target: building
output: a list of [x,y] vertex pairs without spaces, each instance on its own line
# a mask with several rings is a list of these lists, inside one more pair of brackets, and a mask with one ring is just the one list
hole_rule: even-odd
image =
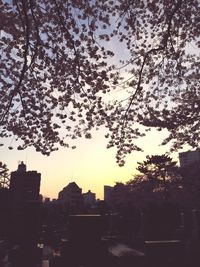
[[95,205],[96,201],[96,194],[91,192],[89,189],[88,192],[83,194],[83,200],[85,205],[90,207]]
[[39,194],[40,190],[40,186],[41,174],[36,171],[26,171],[26,166],[22,161],[18,166],[18,170],[11,173],[10,184],[10,191],[12,195],[13,201],[17,202],[38,201],[40,197]]
[[74,182],[72,182],[67,185],[67,186],[63,188],[63,190],[59,192],[58,197],[58,201],[71,211],[75,211],[79,209],[81,207],[82,201],[82,189],[78,187],[78,185]]
[[107,203],[111,202],[110,201],[111,196],[113,191],[113,187],[111,186],[105,185],[104,188],[104,201]]
[[31,244],[33,245],[37,243],[38,236],[39,232],[40,222],[40,210],[41,200],[39,192],[40,192],[40,188],[41,174],[36,171],[26,171],[26,166],[22,161],[18,166],[18,170],[11,173],[10,184],[10,194],[12,203],[13,231],[13,237],[18,243],[23,244]]
[[200,163],[200,150],[198,147],[198,149],[194,151],[190,151],[179,153],[179,157],[180,167],[186,167],[196,162],[196,163]]
[[[9,231],[10,231],[9,227],[11,223],[11,215],[10,217],[11,211],[11,206],[10,193],[8,188],[1,188],[0,186],[0,240],[4,240],[8,239],[9,237]],[[0,242],[1,244],[1,241]]]

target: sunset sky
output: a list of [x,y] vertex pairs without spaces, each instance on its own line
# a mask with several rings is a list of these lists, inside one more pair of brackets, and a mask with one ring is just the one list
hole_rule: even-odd
[[[7,165],[10,171],[16,171],[19,161],[24,161],[27,166],[27,170],[36,170],[41,173],[42,178],[40,192],[44,197],[57,198],[59,192],[70,182],[75,181],[84,193],[90,190],[95,193],[97,198],[103,199],[103,185],[109,185],[113,186],[117,181],[125,182],[131,179],[136,172],[137,162],[143,161],[147,155],[163,154],[169,150],[169,146],[159,146],[166,135],[166,131],[157,132],[153,130],[145,137],[139,139],[137,143],[141,146],[144,152],[133,152],[126,157],[126,163],[124,167],[119,167],[116,162],[115,156],[116,152],[116,148],[106,149],[107,141],[104,137],[105,133],[103,128],[98,131],[93,133],[93,139],[78,139],[75,141],[76,149],[72,150],[73,149],[62,148],[58,151],[54,152],[49,156],[44,156],[40,153],[35,151],[34,148],[29,148],[23,151],[19,151],[15,149],[11,150],[8,149],[13,138],[4,140],[5,145],[0,147],[0,160]],[[121,44],[117,44],[113,41],[108,43],[107,44],[109,49],[115,52],[115,56],[112,61],[112,64],[117,63],[122,59],[126,59],[128,56],[128,50]],[[170,155],[175,160],[178,162],[178,152]],[[181,151],[187,151],[186,147]],[[112,95],[107,97],[112,99]],[[119,97],[116,94],[114,98]],[[123,94],[122,90],[119,94]],[[13,147],[17,147],[14,143]],[[124,76],[128,74],[125,72]]]
[[[134,152],[126,157],[126,163],[124,167],[119,167],[116,162],[115,156],[116,152],[116,148],[106,149],[107,140],[104,136],[106,131],[103,128],[98,131],[93,131],[93,139],[78,139],[73,143],[76,145],[76,149],[72,150],[73,149],[62,148],[58,151],[54,152],[49,156],[44,156],[33,148],[29,148],[23,151],[19,151],[16,149],[17,145],[13,142],[13,138],[4,140],[5,145],[0,147],[0,160],[7,164],[10,171],[16,171],[19,161],[24,161],[27,166],[27,170],[36,170],[41,173],[42,178],[40,192],[44,197],[57,198],[59,191],[70,182],[75,181],[84,193],[90,190],[95,193],[97,198],[103,199],[103,185],[109,185],[113,186],[117,181],[125,182],[131,179],[136,172],[137,162],[145,159],[146,155],[159,154],[165,153],[170,148],[168,147],[159,146],[164,136],[166,136],[166,132],[156,132],[155,130],[149,133],[147,137],[139,139],[137,142],[145,152]],[[116,43],[110,42],[108,47],[116,53],[113,62],[117,63],[121,59],[127,57],[127,50],[121,45],[117,47]],[[105,96],[110,100],[114,97],[116,99],[121,99],[126,98],[126,92],[122,88]],[[128,74],[123,72],[124,79],[128,78]],[[15,148],[12,150],[7,149],[11,144]],[[175,160],[177,160],[178,152],[173,155]]]
[[[27,165],[27,170],[36,170],[41,173],[42,178],[40,192],[44,197],[57,198],[59,191],[70,182],[75,181],[84,193],[90,190],[95,193],[97,198],[103,199],[103,185],[109,185],[113,186],[117,181],[127,182],[136,172],[137,162],[145,159],[146,155],[161,154],[166,152],[169,147],[159,146],[162,140],[162,137],[166,135],[166,133],[153,131],[149,133],[147,137],[139,139],[137,144],[140,144],[144,150],[144,152],[134,152],[126,157],[126,163],[124,167],[119,167],[116,162],[115,157],[116,148],[110,149],[106,149],[107,140],[104,137],[104,129],[94,132],[92,139],[79,139],[76,143],[77,148],[73,150],[65,148],[63,148],[56,152],[54,152],[49,156],[44,156],[32,148],[27,149],[23,151],[17,151],[16,149],[10,150],[8,148],[10,140],[5,140],[5,145],[0,148],[0,160],[6,163],[10,171],[16,171],[19,161],[24,161]],[[173,158],[178,161],[178,153],[173,153]]]

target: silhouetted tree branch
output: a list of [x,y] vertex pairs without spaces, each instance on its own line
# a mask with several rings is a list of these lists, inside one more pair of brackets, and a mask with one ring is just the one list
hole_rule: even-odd
[[[176,150],[186,143],[194,147],[198,146],[200,133],[199,95],[199,56],[197,50],[199,46],[199,21],[200,9],[198,0],[156,1],[80,1],[53,0],[48,2],[43,0],[29,0],[9,1],[1,0],[0,5],[1,26],[0,99],[0,137],[9,137],[14,135],[15,139],[22,141],[17,149],[24,149],[28,146],[34,146],[36,150],[48,155],[61,146],[73,147],[69,141],[82,136],[90,138],[92,129],[103,126],[107,128],[108,147],[117,147],[116,160],[121,167],[124,163],[125,155],[135,150],[142,150],[137,144],[136,139],[144,136],[149,128],[165,129],[169,130],[169,136],[162,142],[165,144],[172,140],[172,150]],[[115,54],[114,50],[126,49],[127,55],[121,62],[112,65],[112,59],[115,55],[115,63],[120,56],[120,52]],[[126,97],[115,97],[117,90],[122,89],[126,92]],[[112,95],[114,100],[108,101],[107,93]],[[129,77],[124,77],[124,70],[128,73]],[[117,49],[110,47],[114,42]]]

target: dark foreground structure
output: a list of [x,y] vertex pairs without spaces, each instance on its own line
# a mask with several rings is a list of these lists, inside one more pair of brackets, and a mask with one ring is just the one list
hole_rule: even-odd
[[[70,215],[68,218],[67,228],[59,232],[58,229],[49,231],[48,227],[44,227],[43,231],[43,238],[41,235],[37,244],[29,241],[33,238],[29,233],[28,238],[22,243],[15,244],[1,240],[0,245],[1,267],[21,267],[25,266],[34,267],[104,267],[198,267],[200,263],[200,245],[198,233],[198,217],[196,211],[191,212],[192,219],[195,219],[192,230],[189,237],[184,233],[183,224],[177,230],[175,238],[170,235],[168,240],[165,231],[163,231],[164,239],[155,235],[156,238],[145,238],[145,217],[143,213],[141,216],[141,227],[136,237],[120,234],[117,230],[117,225],[120,219],[115,215],[97,215],[99,214]],[[149,231],[150,225],[147,226]]]
[[79,214],[75,213],[75,208],[70,209],[60,204],[60,202],[42,203],[39,197],[40,181],[40,174],[35,171],[26,171],[26,166],[22,162],[19,166],[17,171],[11,174],[10,189],[0,189],[0,267],[200,267],[200,238],[199,234],[200,214],[197,210],[188,210],[183,212],[170,202],[165,202],[151,205],[143,211],[137,211],[132,208],[124,209],[122,213],[112,214],[102,202],[91,215],[91,210],[84,210],[85,213]]

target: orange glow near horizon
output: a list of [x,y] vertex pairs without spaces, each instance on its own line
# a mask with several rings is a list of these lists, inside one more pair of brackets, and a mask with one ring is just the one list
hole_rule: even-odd
[[[90,190],[95,193],[97,198],[103,199],[103,193],[104,185],[109,185],[113,186],[117,181],[125,182],[131,179],[136,172],[137,162],[143,161],[147,155],[162,154],[166,152],[167,148],[163,146],[159,146],[165,134],[160,132],[152,131],[147,137],[140,139],[138,143],[142,146],[144,152],[134,152],[126,157],[126,163],[124,167],[119,167],[116,162],[115,157],[116,148],[106,149],[106,140],[102,131],[94,132],[94,137],[91,139],[81,139],[76,141],[77,149],[74,150],[61,148],[60,150],[53,153],[48,157],[44,156],[30,148],[24,151],[10,150],[5,146],[0,147],[1,161],[7,164],[10,171],[14,171],[17,169],[18,161],[24,161],[27,165],[27,170],[36,170],[41,173],[41,178],[42,176],[40,191],[44,197],[57,198],[60,191],[70,182],[75,181],[82,190],[82,192],[86,192]],[[177,153],[171,155],[177,161]]]

